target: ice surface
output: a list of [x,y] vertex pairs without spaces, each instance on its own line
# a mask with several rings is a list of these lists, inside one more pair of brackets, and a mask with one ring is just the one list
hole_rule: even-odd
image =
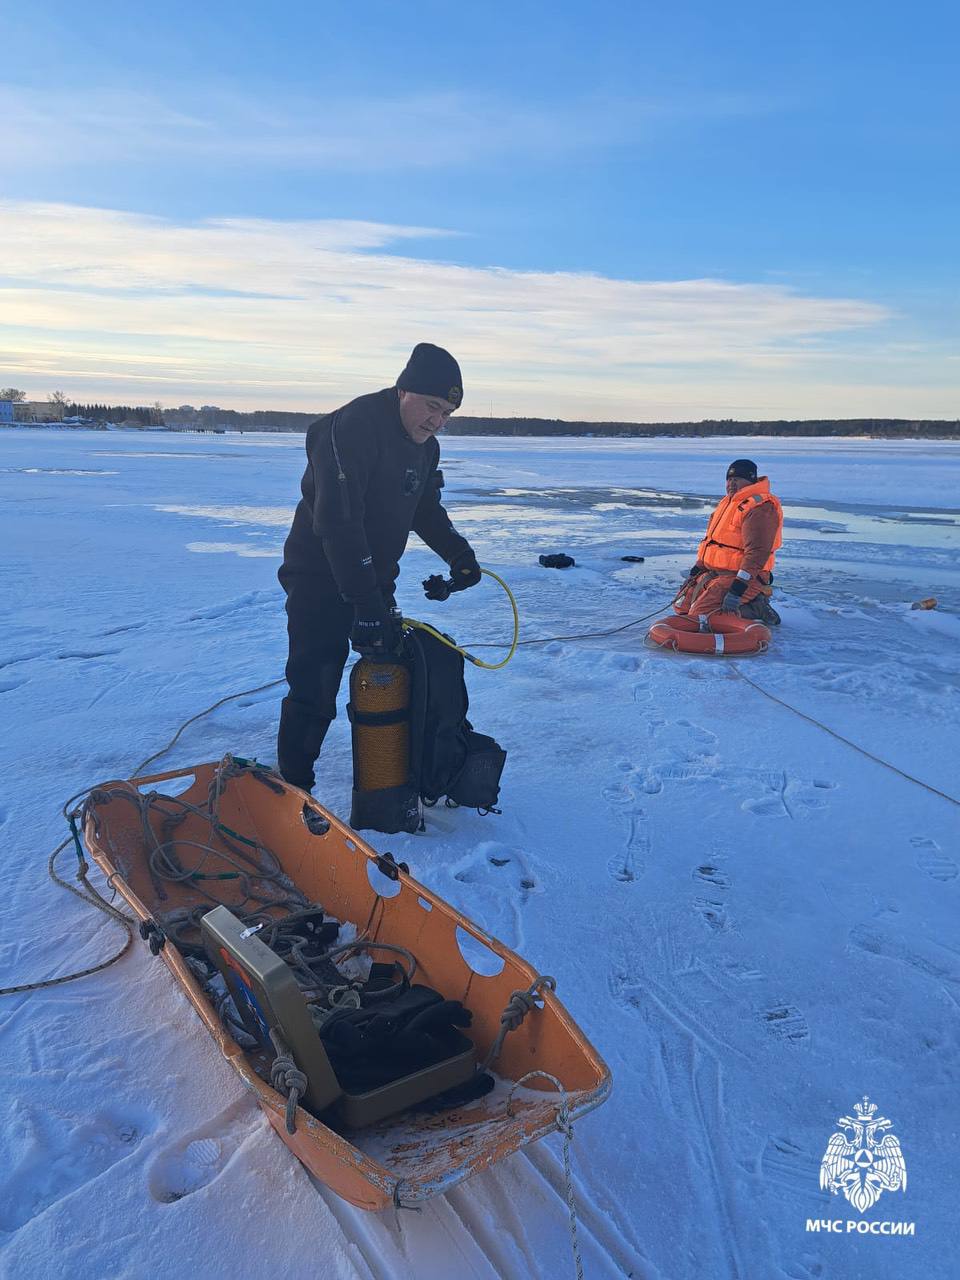
[[[468,670],[472,721],[508,747],[500,816],[432,809],[425,834],[372,839],[559,983],[559,993],[615,1073],[612,1099],[577,1125],[573,1152],[586,1275],[676,1280],[954,1277],[960,1015],[960,823],[957,807],[891,773],[755,692],[728,661],[687,659],[643,648],[643,625],[607,638],[526,646],[502,673]],[[94,964],[117,944],[116,929],[47,882],[45,858],[63,836],[60,803],[83,786],[122,775],[166,742],[186,718],[226,695],[279,679],[285,656],[284,614],[275,571],[302,470],[303,437],[0,431],[0,563],[6,603],[0,647],[4,928],[0,938],[0,986]],[[572,1274],[558,1137],[542,1143],[401,1220],[362,1214],[315,1185],[268,1128],[167,974],[138,943],[133,955],[94,979],[0,1002],[4,1066],[0,1234],[3,1275],[137,1278],[166,1271],[210,1277],[556,1278]],[[602,631],[664,607],[690,562],[730,458],[755,457],[788,508],[776,603],[785,621],[768,655],[738,665],[764,688],[935,787],[957,796],[960,737],[960,444],[832,440],[533,441],[453,438],[443,442],[447,505],[482,559],[516,589],[526,639]],[[818,1168],[830,1134],[866,1093],[892,1121],[909,1169],[908,1192],[886,1192],[867,1219],[917,1222],[911,1239],[805,1232],[806,1219],[860,1218],[845,1201],[819,1191]],[[189,728],[159,769],[218,758],[227,750],[271,761],[280,688],[234,700]],[[413,539],[398,592],[406,612],[432,621],[471,645],[505,639],[510,610],[493,584],[429,605],[418,587],[438,562]],[[349,815],[350,759],[347,718],[340,716],[323,751],[319,794],[338,814]],[[536,556],[555,550],[575,555],[576,570],[543,570]],[[933,594],[940,609],[911,613],[910,602]],[[644,565],[619,559],[639,548]]]

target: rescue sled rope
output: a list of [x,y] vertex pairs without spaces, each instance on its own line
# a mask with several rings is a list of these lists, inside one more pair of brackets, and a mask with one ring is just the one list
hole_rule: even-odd
[[173,737],[163,748],[147,758],[129,775],[131,779],[135,779],[145,771],[146,767],[166,754],[177,742],[184,731],[193,723],[209,714],[223,705],[233,700],[265,691],[285,683],[285,678],[280,678],[261,685],[255,688],[227,695],[193,716],[182,724]]
[[569,1117],[568,1095],[560,1081],[553,1075],[541,1070],[531,1070],[515,1082],[510,1091],[506,1108],[508,1114],[513,1115],[511,1108],[515,1091],[531,1079],[537,1077],[547,1080],[557,1090],[559,1097],[557,1112],[557,1128],[563,1136],[563,1162],[565,1189],[569,1217],[571,1240],[577,1280],[584,1280],[583,1264],[579,1246],[575,1192],[573,1181],[570,1148],[573,1138],[573,1127]]
[[87,878],[88,866],[82,856],[78,855],[79,866],[77,878],[88,892],[84,892],[62,878],[56,871],[56,862],[59,856],[75,837],[75,833],[59,844],[48,859],[48,874],[53,881],[86,903],[104,912],[122,926],[126,934],[125,940],[117,952],[104,961],[75,972],[44,980],[4,988],[0,988],[0,996],[25,993],[53,987],[95,974],[107,968],[122,958],[131,947],[133,940],[132,926],[134,921],[115,908],[101,896]]
[[554,993],[557,985],[556,979],[549,975],[543,975],[536,978],[527,990],[514,990],[501,1016],[499,1032],[484,1060],[481,1069],[487,1071],[500,1054],[507,1034],[519,1028],[528,1013],[538,1007],[536,1001],[543,987]]
[[[77,826],[77,817],[82,817],[83,806],[72,808],[76,803],[89,797],[96,788],[86,788],[71,796],[62,807],[62,815],[70,823],[71,835],[59,844],[49,856],[47,868],[51,880],[87,904],[105,913],[123,927],[126,933],[126,939],[118,951],[107,959],[93,966],[57,977],[0,989],[0,996],[25,993],[60,985],[98,973],[120,960],[128,951],[133,941],[133,927],[136,922],[105,899],[89,880],[89,866],[84,856]],[[77,881],[82,885],[80,889],[71,884],[58,873],[56,867],[58,858],[71,841],[74,845],[78,862]],[[149,824],[144,817],[145,830],[149,830]],[[151,797],[143,797],[148,807]]]
[[740,678],[766,697],[811,724],[819,728],[835,739],[911,783],[916,785],[960,808],[960,800],[919,779],[873,753],[834,730],[814,717],[803,712],[789,703],[771,693],[742,672],[736,664],[731,664],[731,668]]

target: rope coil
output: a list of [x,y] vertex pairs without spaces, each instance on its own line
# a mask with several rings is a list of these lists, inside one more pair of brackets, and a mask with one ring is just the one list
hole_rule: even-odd
[[499,1032],[483,1062],[481,1070],[487,1070],[500,1054],[507,1034],[519,1028],[527,1014],[537,1006],[536,998],[544,988],[555,993],[557,982],[552,976],[543,975],[536,978],[527,990],[516,990],[512,993],[508,1002],[501,1015]]

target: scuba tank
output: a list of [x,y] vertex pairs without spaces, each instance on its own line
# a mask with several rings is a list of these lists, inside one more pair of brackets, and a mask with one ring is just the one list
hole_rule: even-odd
[[[464,676],[464,652],[448,637],[419,622],[405,619],[399,654],[362,655],[353,666],[349,680],[350,698],[347,709],[352,731],[353,787],[350,824],[355,830],[373,829],[389,834],[422,830],[422,803],[431,806],[445,796],[448,805],[474,807],[481,813],[495,812],[506,754],[494,739],[476,732],[467,717],[469,703]],[[424,584],[447,590],[430,598],[445,599],[451,585],[437,576]]]
[[354,666],[350,681],[351,703],[355,710],[353,742],[356,785],[361,790],[367,791],[403,785],[409,776],[409,736],[410,672],[406,664],[396,661],[379,661],[363,656]]
[[350,825],[355,829],[373,828],[389,833],[417,831],[421,818],[418,792],[411,776],[410,754],[411,671],[408,663],[394,654],[384,658],[364,656],[358,659],[350,673],[348,714],[352,728],[353,786]]

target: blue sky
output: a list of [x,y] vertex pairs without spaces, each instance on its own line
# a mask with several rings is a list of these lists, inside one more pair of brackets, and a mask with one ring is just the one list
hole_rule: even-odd
[[[50,381],[77,395],[316,408],[392,379],[401,352],[424,336],[451,346],[461,358],[470,411],[592,417],[959,416],[957,50],[957,11],[945,4],[651,5],[312,3],[155,4],[147,14],[117,3],[40,3],[4,14],[0,152],[0,377],[44,395]],[[282,362],[256,336],[255,299],[264,299],[261,321],[286,345]]]

